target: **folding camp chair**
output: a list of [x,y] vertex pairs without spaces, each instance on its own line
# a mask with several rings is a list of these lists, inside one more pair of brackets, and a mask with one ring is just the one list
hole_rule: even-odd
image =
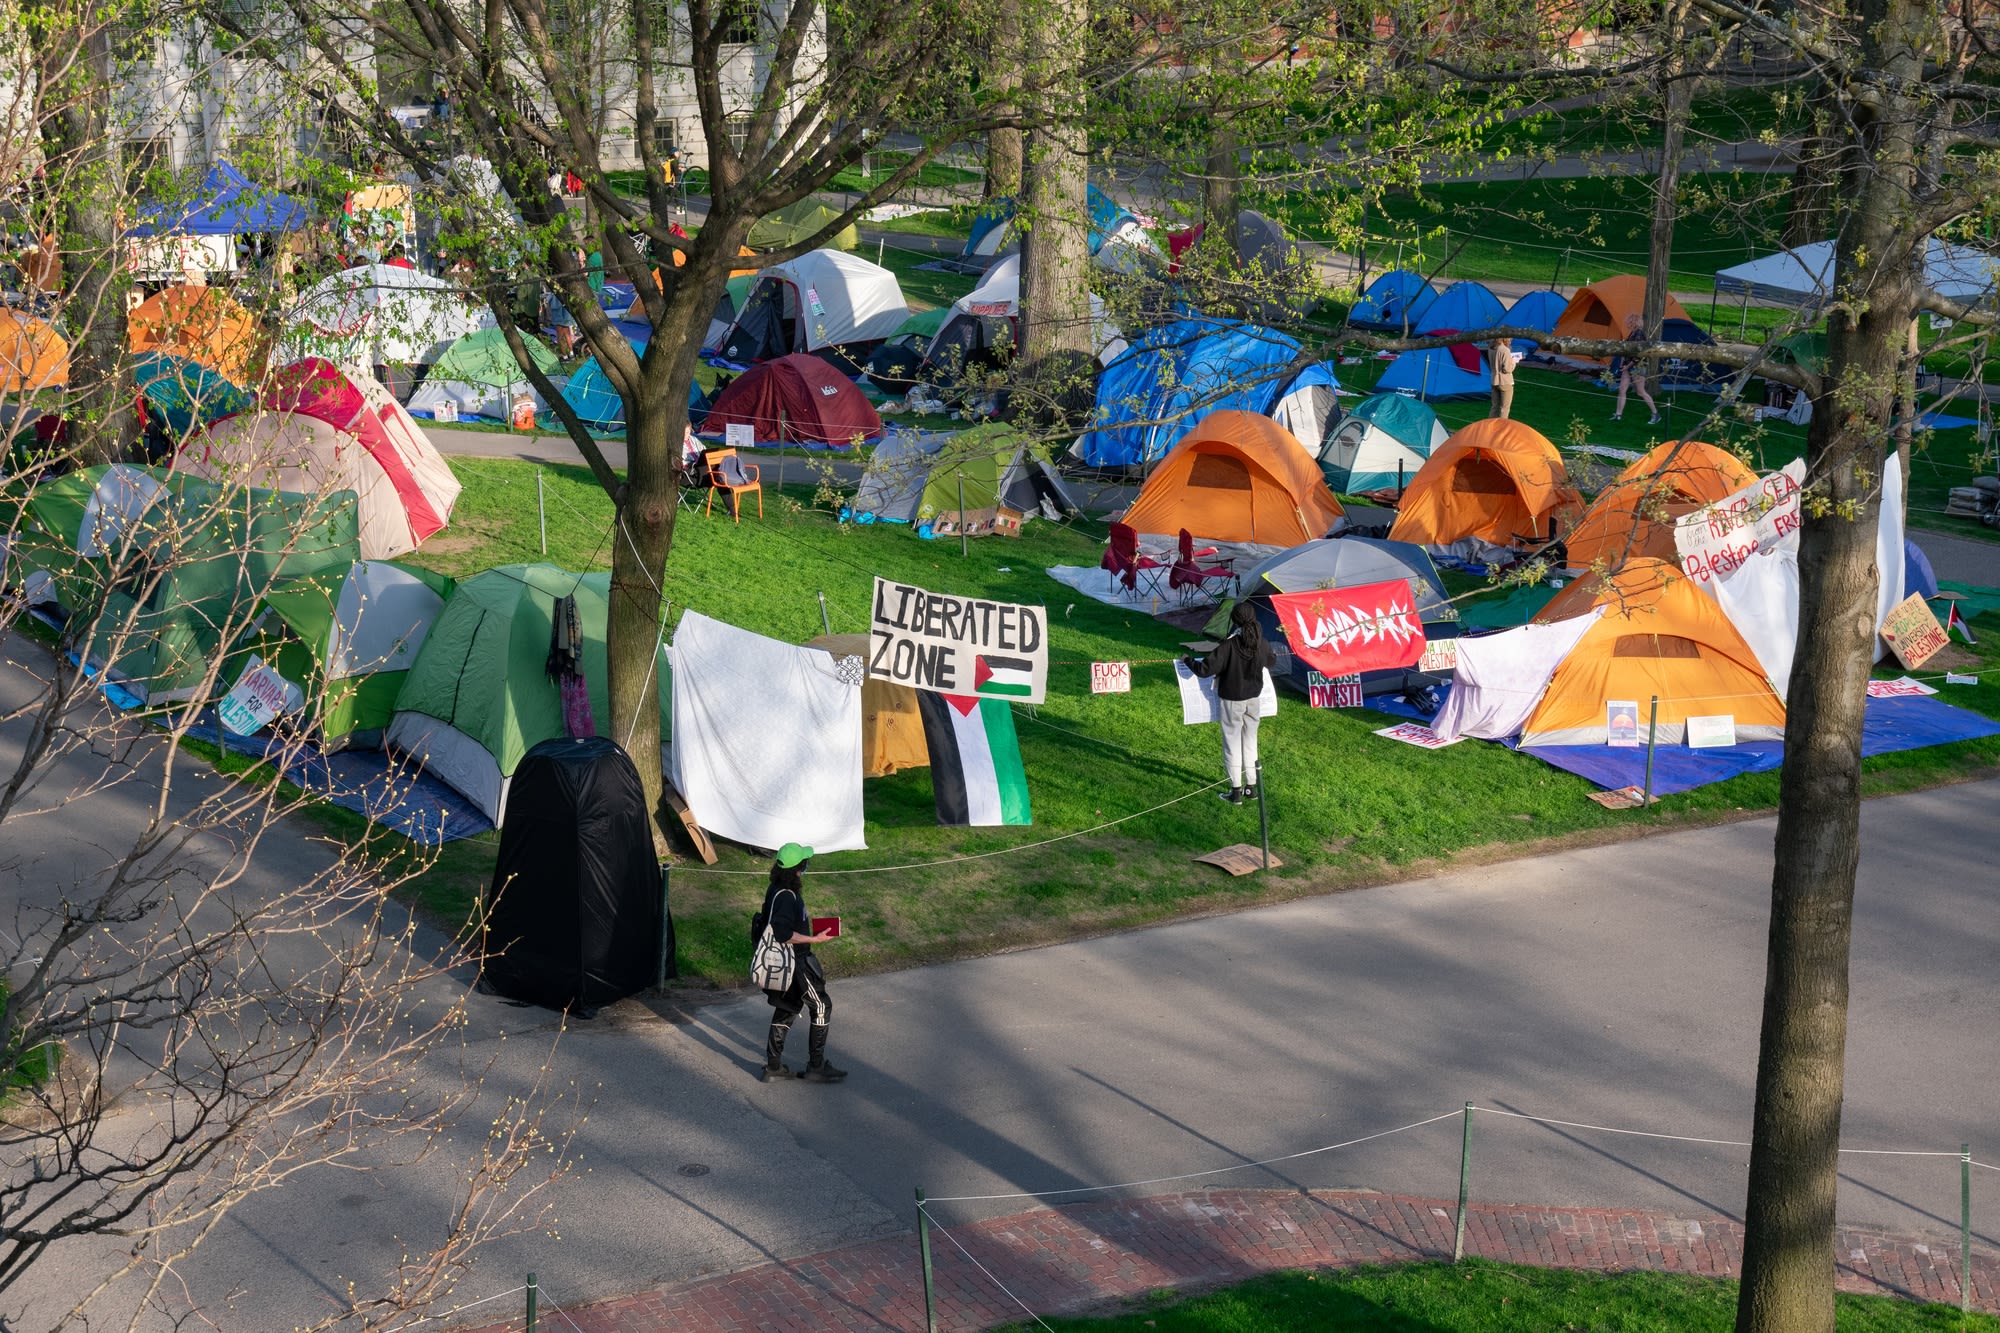
[[707,450],[704,456],[711,488],[704,509],[704,514],[709,513],[717,490],[727,493],[735,521],[740,522],[740,506],[742,493],[753,492],[757,495],[758,517],[762,518],[760,471],[756,465],[742,463],[734,448]]
[[1178,540],[1179,554],[1172,566],[1169,577],[1169,587],[1180,592],[1184,602],[1204,594],[1204,590],[1215,580],[1225,580],[1233,591],[1235,573],[1223,565],[1201,565],[1198,560],[1217,556],[1218,548],[1210,547],[1195,549],[1190,531],[1182,528]]
[[[1114,573],[1127,591],[1135,594],[1158,595],[1161,571],[1167,568],[1167,562],[1141,549],[1136,530],[1126,524],[1114,522],[1110,526],[1110,538],[1107,550],[1100,563],[1100,567]],[[1143,575],[1148,585],[1143,591],[1138,584]]]

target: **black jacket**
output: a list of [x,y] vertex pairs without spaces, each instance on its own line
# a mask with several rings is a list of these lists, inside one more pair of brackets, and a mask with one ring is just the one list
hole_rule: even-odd
[[1261,696],[1265,671],[1276,669],[1277,660],[1272,644],[1260,635],[1254,651],[1248,648],[1241,630],[1234,632],[1203,658],[1191,664],[1197,675],[1215,678],[1218,698],[1233,701],[1254,699]]

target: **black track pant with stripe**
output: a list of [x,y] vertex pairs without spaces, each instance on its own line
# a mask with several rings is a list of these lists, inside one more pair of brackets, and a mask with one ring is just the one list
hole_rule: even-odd
[[832,1000],[822,971],[816,959],[809,955],[800,961],[793,987],[775,1009],[767,1034],[766,1066],[775,1069],[779,1066],[792,1023],[802,1011],[809,1017],[809,1063],[814,1066],[822,1065],[833,1008]]

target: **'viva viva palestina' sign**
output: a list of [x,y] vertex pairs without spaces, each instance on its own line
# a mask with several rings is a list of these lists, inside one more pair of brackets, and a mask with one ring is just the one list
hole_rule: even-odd
[[915,688],[956,695],[976,695],[1034,704],[1044,701],[1048,651],[1046,609],[1038,607],[940,594],[878,578],[874,581],[868,675]]
[[1291,651],[1310,668],[1329,678],[1414,665],[1424,655],[1425,633],[1407,580],[1394,580],[1339,588],[1272,595],[1271,602]]
[[1801,497],[1805,471],[1804,460],[1796,460],[1783,469],[1722,500],[1679,518],[1675,525],[1676,548],[1685,573],[1700,584],[1729,573],[1758,552],[1796,543],[1801,521]]

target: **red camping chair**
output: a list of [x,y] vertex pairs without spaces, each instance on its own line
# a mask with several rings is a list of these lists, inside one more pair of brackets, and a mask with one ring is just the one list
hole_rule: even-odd
[[1180,591],[1184,601],[1203,593],[1211,580],[1226,580],[1233,586],[1235,575],[1227,566],[1198,564],[1198,560],[1216,556],[1219,550],[1214,547],[1195,549],[1190,531],[1184,528],[1179,533],[1179,556],[1172,566],[1169,577],[1169,587]]
[[1126,524],[1114,522],[1110,525],[1110,538],[1108,548],[1099,566],[1114,573],[1127,591],[1137,593],[1139,576],[1149,570],[1150,592],[1158,593],[1158,571],[1166,567],[1162,561],[1140,550],[1137,531]]

